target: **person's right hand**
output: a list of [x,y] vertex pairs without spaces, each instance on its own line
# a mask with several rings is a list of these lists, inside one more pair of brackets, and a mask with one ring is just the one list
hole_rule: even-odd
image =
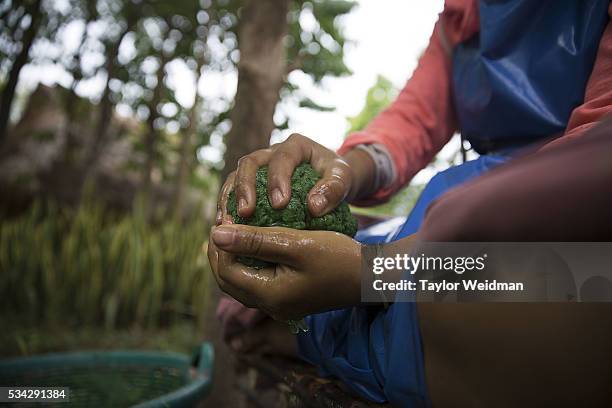
[[248,218],[254,213],[256,202],[256,172],[259,167],[268,165],[268,195],[272,207],[278,209],[284,208],[289,202],[291,194],[291,177],[295,168],[300,164],[306,162],[311,164],[315,170],[321,174],[321,178],[308,194],[307,201],[309,211],[314,216],[321,216],[333,210],[339,203],[350,195],[353,182],[353,173],[348,163],[334,152],[306,137],[299,134],[292,134],[286,141],[273,145],[269,148],[256,151],[245,156],[239,160],[237,169],[229,175],[222,188],[218,202],[216,222],[218,225],[227,220],[227,202],[229,193],[234,190],[236,194],[238,214],[242,217]]
[[[279,227],[257,227],[245,225],[225,225],[212,227],[207,250],[211,271],[221,290],[248,307],[260,309],[277,320],[295,320],[310,314],[352,306],[359,304],[361,283],[361,244],[347,236],[338,232],[301,230]],[[238,262],[238,256],[250,257],[269,262],[271,265],[257,270]]]

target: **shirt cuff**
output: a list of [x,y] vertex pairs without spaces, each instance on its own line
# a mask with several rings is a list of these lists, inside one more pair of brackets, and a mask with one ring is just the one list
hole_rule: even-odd
[[396,167],[387,149],[384,145],[377,143],[372,144],[358,144],[355,148],[366,152],[375,164],[375,173],[373,190],[377,191],[381,189],[390,187],[397,179],[397,172]]

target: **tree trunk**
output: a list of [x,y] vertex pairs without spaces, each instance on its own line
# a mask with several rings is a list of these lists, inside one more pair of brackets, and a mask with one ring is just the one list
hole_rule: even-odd
[[230,117],[232,126],[226,140],[225,166],[222,173],[223,180],[234,169],[239,158],[255,150],[267,147],[274,127],[273,116],[279,97],[279,92],[284,80],[287,62],[283,39],[287,32],[287,24],[288,0],[249,0],[243,10],[238,35],[240,58],[238,65],[238,86],[234,105]]
[[[273,116],[286,71],[286,54],[283,39],[287,31],[288,0],[248,0],[242,11],[238,36],[240,55],[240,61],[238,65],[238,86],[234,106],[230,115],[232,126],[226,140],[225,166],[222,173],[223,180],[234,169],[239,158],[255,150],[268,146],[271,133],[274,127]],[[205,316],[206,338],[212,342],[215,348],[215,386],[206,401],[211,406],[230,406],[243,407],[247,406],[244,396],[239,392],[236,383],[241,381],[240,374],[236,372],[234,357],[221,337],[222,333],[221,325],[215,316],[215,311],[220,295],[220,291],[214,284],[208,293],[210,305]]]
[[41,6],[42,0],[35,0],[31,7],[28,9],[28,13],[31,17],[31,21],[30,25],[23,34],[22,47],[11,68],[6,85],[2,91],[0,102],[0,144],[6,139],[9,123],[12,104],[15,94],[16,88],[21,70],[28,60],[29,52],[36,36],[42,17],[42,13]]
[[66,145],[63,159],[64,165],[70,168],[77,168],[78,165],[76,152],[77,148],[74,125],[76,121],[76,107],[79,101],[79,98],[76,92],[77,87],[82,80],[83,74],[81,67],[82,56],[85,49],[85,45],[87,40],[87,30],[89,26],[94,20],[94,15],[90,13],[85,20],[85,26],[80,38],[78,47],[74,57],[75,63],[75,69],[71,72],[73,79],[68,94],[64,102],[64,109],[67,119],[65,129],[65,135]]
[[112,117],[114,105],[111,99],[110,81],[115,77],[116,72],[116,60],[121,42],[125,36],[131,29],[135,22],[131,20],[128,20],[125,28],[121,33],[118,38],[106,51],[106,62],[105,66],[107,73],[104,90],[100,102],[100,111],[96,128],[94,134],[94,139],[91,143],[85,150],[83,157],[81,176],[81,180],[77,188],[81,191],[83,187],[95,172],[98,157],[106,141],[108,131]]
[[152,173],[154,168],[157,150],[156,145],[159,131],[155,127],[155,122],[159,115],[157,111],[158,106],[161,102],[165,69],[168,59],[162,52],[160,56],[160,64],[156,76],[157,83],[153,91],[153,96],[148,104],[149,114],[147,121],[147,127],[148,131],[145,138],[145,152],[146,156],[144,169],[143,169],[141,189],[143,196],[143,202],[145,206],[145,212],[147,219],[150,217],[152,208]]
[[193,157],[193,142],[198,126],[198,117],[202,99],[198,94],[196,89],[196,94],[194,104],[189,113],[189,126],[185,130],[180,147],[180,154],[176,179],[175,184],[173,211],[173,217],[177,220],[181,219],[189,178],[189,174],[192,167]]

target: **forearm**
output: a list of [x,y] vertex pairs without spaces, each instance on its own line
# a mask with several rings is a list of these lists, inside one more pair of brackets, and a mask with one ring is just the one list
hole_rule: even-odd
[[380,144],[386,148],[394,164],[397,176],[391,183],[360,197],[360,204],[370,205],[380,203],[389,199],[393,193],[410,181],[415,174],[429,163],[435,155],[448,141],[456,128],[456,119],[452,98],[451,75],[452,67],[451,50],[444,47],[444,42],[452,48],[463,34],[454,33],[449,41],[442,41],[439,27],[455,27],[448,19],[452,17],[443,13],[433,32],[430,42],[419,61],[418,65],[409,81],[393,103],[370,122],[364,130],[353,133],[346,139],[339,150],[339,154],[346,154],[360,144]]
[[406,255],[410,256],[414,249],[416,242],[414,233],[396,241],[389,243],[370,244],[368,245],[362,244],[361,259],[362,257],[361,267],[357,273],[359,274],[358,278],[360,283],[359,288],[361,297],[359,303],[364,302],[377,302],[392,303],[395,299],[395,293],[391,292],[383,288],[381,292],[379,288],[392,283],[397,283],[406,278],[406,274],[410,273],[402,262]]

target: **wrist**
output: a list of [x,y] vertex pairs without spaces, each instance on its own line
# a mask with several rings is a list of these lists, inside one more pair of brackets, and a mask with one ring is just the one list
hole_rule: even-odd
[[362,244],[348,237],[339,235],[339,233],[331,234],[325,233],[329,237],[334,239],[335,243],[328,243],[329,252],[327,256],[322,256],[321,259],[334,260],[331,262],[326,262],[327,268],[321,268],[326,270],[324,274],[326,281],[325,285],[330,290],[325,297],[327,309],[336,309],[356,306],[361,303],[362,246]]
[[367,197],[375,192],[373,188],[374,184],[375,170],[375,164],[371,157],[365,152],[359,149],[351,149],[342,156],[342,158],[347,164],[351,173],[351,184],[346,199],[349,202],[353,202],[363,198]]
[[347,270],[347,274],[345,282],[347,290],[345,297],[345,303],[347,307],[357,306],[361,303],[362,257],[363,252],[362,250],[363,244],[362,244],[354,240],[353,250],[351,256],[351,266]]

